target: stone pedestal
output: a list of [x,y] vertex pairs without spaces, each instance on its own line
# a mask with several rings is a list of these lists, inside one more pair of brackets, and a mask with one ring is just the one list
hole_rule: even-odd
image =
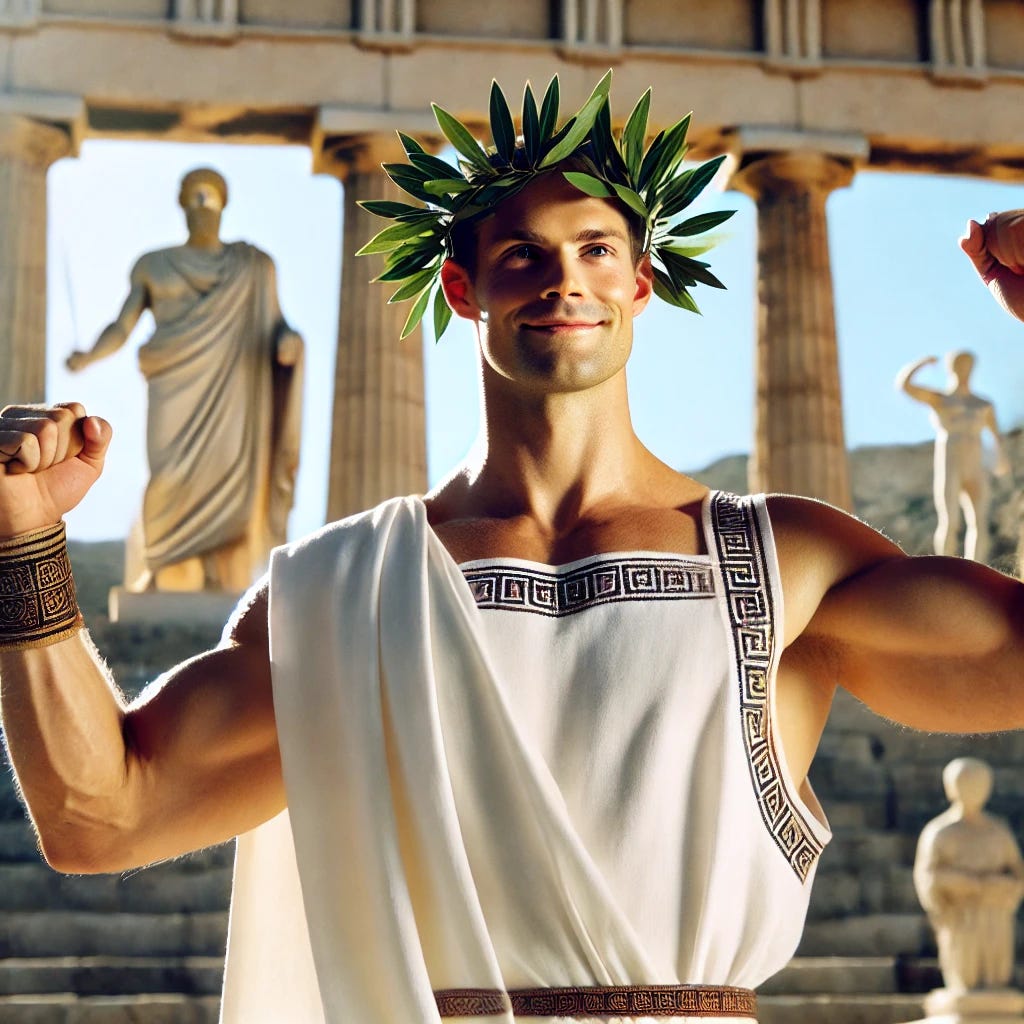
[[751,491],[780,491],[820,498],[845,509],[852,505],[844,433],[825,207],[827,194],[853,180],[853,162],[810,150],[747,157],[733,179],[733,186],[755,198],[758,205],[759,324],[757,346],[757,385],[754,449],[750,464]]
[[383,256],[354,257],[355,252],[388,223],[357,206],[358,200],[385,199],[411,202],[379,169],[382,162],[406,159],[392,137],[361,136],[334,150],[330,170],[344,182],[344,212],[342,272],[327,519],[331,520],[360,511],[398,494],[421,493],[426,489],[426,458],[422,335],[419,327],[402,341],[398,339],[410,309],[410,302],[387,305],[387,298],[399,285],[371,283],[383,267]]
[[45,396],[47,282],[46,278],[47,170],[57,159],[72,153],[72,141],[67,131],[16,114],[0,113],[0,405],[43,401]]
[[225,623],[242,595],[219,592],[177,592],[159,591],[135,593],[118,586],[110,589],[108,610],[111,622],[126,624],[181,626],[220,626]]
[[964,992],[952,991],[944,988],[932,991],[925,999],[924,1008],[927,1017],[910,1024],[1012,1024],[1024,1023],[1024,993],[1010,989],[979,990]]

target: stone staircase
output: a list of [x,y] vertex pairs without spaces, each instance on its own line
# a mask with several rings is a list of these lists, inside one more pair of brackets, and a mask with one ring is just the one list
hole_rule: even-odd
[[[924,823],[944,808],[940,770],[951,757],[967,753],[987,758],[997,770],[992,810],[1009,819],[1018,835],[1024,836],[1024,778],[1016,768],[1024,759],[1024,735],[964,738],[920,736],[877,719],[851,698],[840,693],[813,772],[813,782],[836,834],[821,860],[804,938],[793,962],[761,988],[761,1024],[900,1024],[920,1017],[924,993],[940,984],[933,940],[913,889],[911,870],[917,835]],[[123,876],[68,877],[55,874],[40,861],[29,826],[6,776],[0,776],[0,1024],[204,1024],[216,1022],[232,858],[230,845]],[[218,630],[112,626],[104,620],[100,604],[106,585],[78,569],[88,583],[82,597],[95,641],[129,692],[179,660],[216,642]]]
[[[995,790],[989,809],[1009,820],[1017,836],[1024,836],[1024,783],[1017,768],[1024,753],[1024,736],[1013,734],[983,737],[928,736],[914,733],[877,718],[850,696],[839,693],[812,774],[813,784],[829,816],[835,837],[821,858],[804,936],[793,962],[761,988],[761,1024],[899,1024],[921,1018],[923,995],[941,984],[934,940],[913,888],[912,865],[921,826],[946,807],[941,781],[942,767],[955,756],[970,755],[985,758],[995,767]],[[1024,959],[1024,936],[1018,931],[1018,960]]]

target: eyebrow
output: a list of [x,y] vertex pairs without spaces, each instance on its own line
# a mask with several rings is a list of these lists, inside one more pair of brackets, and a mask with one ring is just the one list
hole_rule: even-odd
[[[548,240],[543,236],[525,228],[514,226],[494,237],[490,242],[491,246],[503,244],[514,241],[543,244]],[[604,238],[613,238],[628,242],[627,234],[619,228],[611,227],[601,227],[599,228],[589,228],[579,231],[571,241],[579,243],[598,240]]]

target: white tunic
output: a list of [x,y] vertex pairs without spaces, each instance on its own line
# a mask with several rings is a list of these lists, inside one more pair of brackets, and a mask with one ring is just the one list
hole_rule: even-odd
[[[419,499],[398,499],[277,554],[271,574],[271,645],[277,715],[290,813],[240,840],[222,1020],[435,1024],[432,989],[694,983],[753,987],[785,964],[799,941],[817,857],[829,836],[817,806],[808,807],[794,788],[776,739],[773,699],[783,612],[771,531],[763,501],[716,494],[706,503],[707,557],[652,552],[600,555],[555,568],[513,559],[456,565],[430,529]],[[290,892],[303,898],[265,900],[269,878]]]

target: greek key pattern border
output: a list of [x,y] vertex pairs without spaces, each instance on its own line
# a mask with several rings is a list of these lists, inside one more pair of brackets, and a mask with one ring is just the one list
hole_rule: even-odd
[[783,779],[771,731],[769,709],[769,679],[775,644],[774,626],[775,616],[763,539],[752,499],[717,491],[712,498],[711,513],[737,665],[743,735],[755,794],[764,823],[779,848],[801,881],[805,881],[824,848],[790,797]]
[[732,987],[689,985],[627,985],[606,986],[516,989],[505,992],[494,989],[452,989],[435,991],[434,996],[441,1017],[502,1015],[511,1010],[514,1016],[582,1018],[598,1016],[657,1017],[757,1018],[757,996],[752,990]]
[[81,616],[77,605],[73,575],[67,551],[64,523],[0,544],[0,649],[26,649],[52,643],[71,635],[81,627]]
[[553,617],[562,617],[594,606],[622,601],[703,599],[714,597],[714,575],[710,564],[682,557],[638,558],[608,557],[577,569],[561,573],[497,564],[464,568],[463,573],[478,607],[528,612]]

